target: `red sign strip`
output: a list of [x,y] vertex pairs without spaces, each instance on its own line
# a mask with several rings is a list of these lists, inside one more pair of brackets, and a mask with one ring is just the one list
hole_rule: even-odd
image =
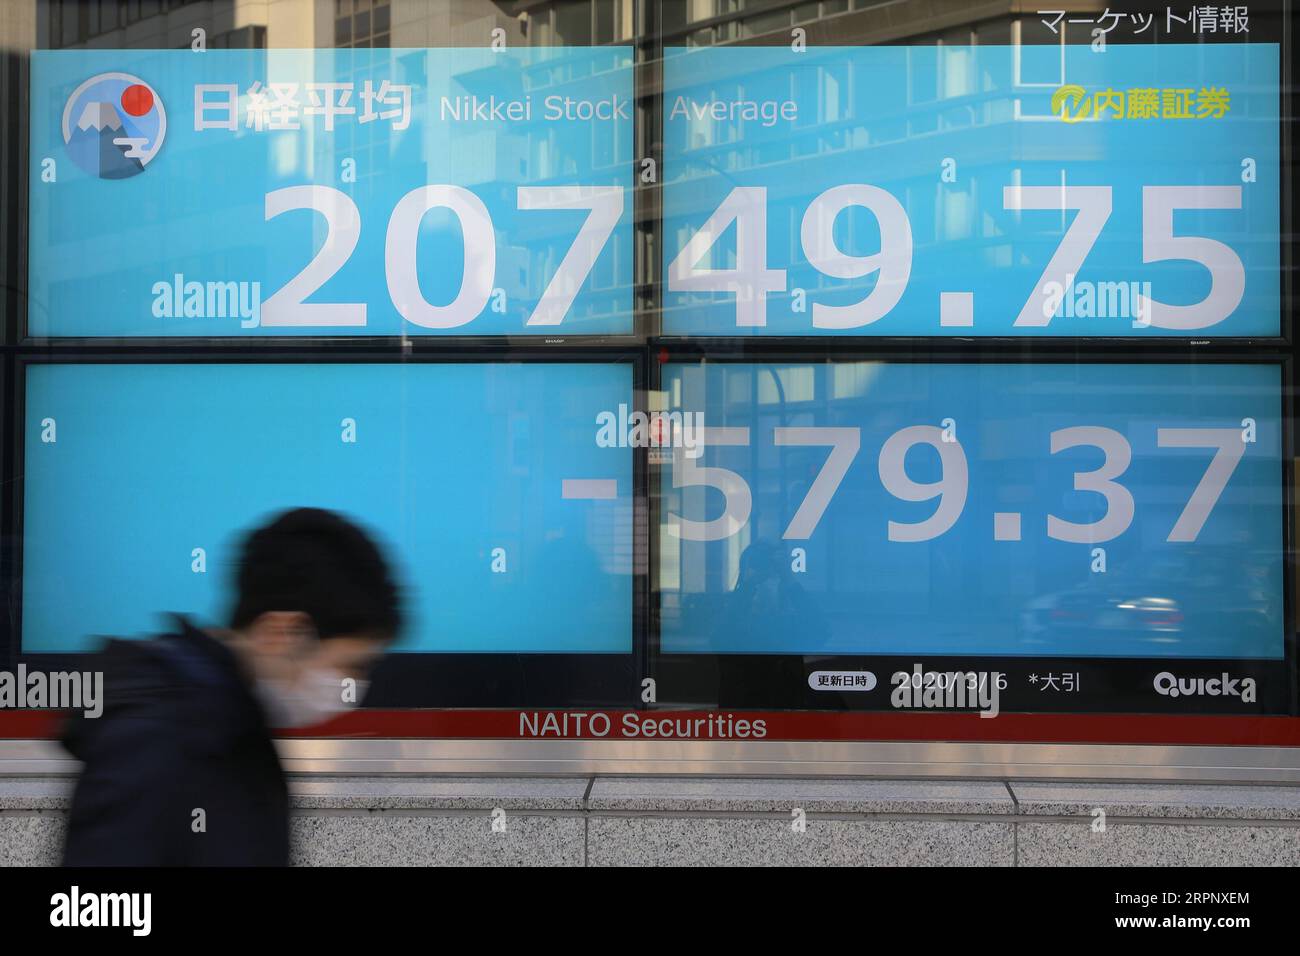
[[[682,711],[479,709],[475,710],[360,710],[306,731],[285,731],[281,736],[336,738],[703,740],[852,741],[954,741],[1189,745],[1300,746],[1300,717],[1025,714],[1002,714],[990,720],[973,713],[837,713],[806,711]],[[47,739],[57,737],[63,716],[54,711],[12,711],[0,713],[0,739]]]

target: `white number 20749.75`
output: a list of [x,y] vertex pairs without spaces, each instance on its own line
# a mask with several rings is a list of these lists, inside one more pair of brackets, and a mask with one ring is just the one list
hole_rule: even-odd
[[[496,273],[496,238],[491,216],[482,201],[471,190],[451,185],[431,185],[414,188],[399,200],[390,217],[385,238],[385,272],[390,296],[399,314],[414,325],[432,329],[448,329],[468,324],[484,311],[493,293]],[[291,210],[308,209],[323,215],[327,233],[319,251],[306,267],[262,304],[263,327],[354,327],[367,325],[367,306],[365,302],[315,303],[305,301],[339,271],[354,251],[360,237],[361,217],[356,205],[346,193],[328,186],[302,185],[273,190],[265,197],[265,218],[269,220]],[[621,186],[543,186],[518,188],[517,207],[521,210],[588,210],[588,216],[528,318],[527,326],[560,325],[623,214],[624,198]],[[448,304],[436,305],[425,300],[418,282],[418,231],[425,214],[434,208],[446,208],[457,218],[462,232],[465,255],[462,283],[456,295]]]
[[[830,278],[861,280],[877,273],[876,281],[860,300],[841,305],[813,302],[810,322],[815,329],[856,330],[880,320],[898,305],[910,280],[915,243],[907,211],[893,195],[878,186],[850,183],[827,189],[812,200],[800,222],[800,245],[807,264]],[[767,189],[756,185],[734,187],[699,229],[690,236],[668,267],[668,290],[675,292],[729,293],[735,295],[737,328],[766,327],[768,295],[787,290],[787,270],[770,267],[767,258]],[[1238,309],[1244,295],[1246,275],[1242,260],[1228,245],[1205,237],[1173,235],[1175,210],[1229,210],[1242,208],[1242,188],[1235,185],[1149,186],[1142,187],[1142,261],[1146,264],[1178,260],[1197,263],[1210,273],[1210,290],[1201,301],[1190,304],[1170,304],[1139,295],[1134,309],[1150,327],[1191,332],[1218,324]],[[1003,188],[1003,208],[1021,214],[1032,211],[1077,212],[1013,324],[1017,327],[1046,327],[1054,311],[1043,306],[1056,290],[1069,288],[1100,236],[1113,208],[1112,187],[1105,185],[1075,186],[1017,186]],[[866,255],[849,255],[836,246],[833,228],[839,214],[852,207],[862,207],[877,219],[881,251]],[[734,254],[724,256],[719,241],[734,224]],[[725,257],[732,264],[717,267]]]

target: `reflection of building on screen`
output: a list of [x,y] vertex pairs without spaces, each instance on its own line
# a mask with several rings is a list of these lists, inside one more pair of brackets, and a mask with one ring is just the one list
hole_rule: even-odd
[[[1040,364],[846,363],[811,365],[715,363],[668,366],[667,390],[681,406],[744,438],[706,449],[707,466],[675,462],[661,532],[662,644],[669,653],[850,655],[910,653],[1279,659],[1283,653],[1282,502],[1276,477],[1281,459],[1276,366],[1093,365],[1082,382],[1073,366]],[[1093,487],[1083,475],[1121,456],[1129,462],[1114,483]],[[1078,434],[1078,445],[1049,453],[1052,435]],[[739,509],[736,527],[717,522],[729,507]],[[917,423],[950,421],[949,443],[942,428]],[[1206,431],[1207,422],[1234,426]],[[1086,420],[1089,431],[1067,432]]]
[[[482,605],[517,622],[485,627],[469,599],[426,610],[442,650],[547,648],[617,654],[632,633],[625,584],[655,552],[657,635],[670,653],[810,656],[920,649],[1103,656],[1278,657],[1281,636],[1278,489],[1254,471],[1280,433],[1271,368],[1227,362],[1203,369],[1156,361],[1135,382],[1085,366],[1026,364],[997,378],[899,353],[899,361],[806,363],[776,352],[770,362],[666,364],[668,407],[702,412],[712,426],[749,429],[748,445],[711,448],[700,469],[727,467],[749,484],[753,505],[736,533],[702,542],[641,529],[621,496],[632,492],[628,456],[620,457],[617,498],[556,497],[570,517],[534,528],[524,506],[553,433],[513,394],[503,483],[529,487],[496,511],[506,540],[475,543],[488,557],[501,549],[511,570]],[[1223,126],[1097,126],[1079,155],[1053,153],[1053,96],[1064,84],[1145,83],[1154,69],[1216,81],[1215,69],[1252,82],[1277,38],[1277,16],[1256,9],[1247,54],[1226,31],[1207,38],[1113,36],[1103,59],[1069,19],[1057,29],[1018,7],[947,2],[838,0],[783,4],[729,0],[421,3],[344,0],[300,5],[143,1],[126,4],[42,3],[27,28],[45,50],[185,52],[201,22],[211,51],[253,51],[247,62],[290,68],[298,51],[320,51],[347,81],[377,62],[398,80],[442,74],[451,92],[467,98],[564,90],[623,68],[612,51],[628,47],[648,70],[638,78],[636,132],[661,181],[637,180],[633,229],[599,263],[569,328],[582,333],[645,305],[649,328],[676,334],[840,334],[792,309],[796,294],[841,307],[878,291],[874,267],[841,278],[813,266],[801,231],[811,198],[856,169],[893,195],[906,213],[914,248],[906,301],[864,334],[988,333],[1045,334],[1131,328],[1132,307],[1085,315],[1064,295],[1049,327],[1014,328],[1014,275],[1040,272],[1067,221],[1064,210],[1007,208],[1004,190],[1047,183],[1055,190],[1114,176],[1114,212],[1089,261],[1149,270],[1166,281],[1135,287],[1146,299],[1165,297],[1171,281],[1191,301],[1208,285],[1197,260],[1144,261],[1141,189],[1156,177],[1215,178],[1247,148],[1272,163],[1277,84],[1248,82]],[[263,158],[277,177],[357,163],[359,198],[421,181],[436,167],[461,186],[504,197],[522,182],[569,182],[586,171],[631,177],[637,154],[632,135],[563,139],[526,126],[459,137],[451,150],[435,135],[394,137],[376,123],[278,145]],[[753,183],[766,186],[767,267],[784,273],[784,287],[770,292],[767,325],[742,326],[732,294],[672,290],[670,259],[727,192]],[[1134,452],[1132,532],[1105,547],[1103,575],[1046,531],[1049,517],[1084,527],[1101,521],[1100,500],[1070,493],[1089,451],[1048,452],[1051,433],[1079,425],[1111,428]],[[1180,232],[1216,223],[1248,266],[1251,296],[1233,315],[1234,331],[1272,335],[1280,312],[1276,273],[1277,177],[1253,183],[1230,231],[1214,211],[1179,211]],[[912,482],[952,496],[952,475],[934,451],[910,446],[900,470],[881,469],[882,444],[900,429],[955,421],[971,474],[961,518],[933,541],[890,541],[887,523],[921,524],[934,501],[894,493]],[[1264,430],[1187,548],[1168,540],[1209,460],[1204,446],[1176,451],[1155,444],[1157,431],[1255,419]],[[32,320],[99,315],[57,306],[79,280],[120,260],[87,262],[65,251],[91,238],[119,240],[120,218],[69,231],[61,220],[34,266],[67,270],[32,298]],[[510,302],[537,296],[571,237],[549,222],[523,230],[497,252],[498,282]],[[794,513],[818,496],[831,445],[775,443],[776,430],[857,427],[862,444],[812,532],[793,530]],[[819,241],[857,259],[900,239],[862,206],[810,219]],[[173,199],[177,232],[229,244],[190,255],[200,280],[250,251],[241,232],[210,227],[224,213]],[[715,478],[674,488],[667,458],[658,474],[664,514],[705,524],[726,504]],[[515,592],[541,568],[569,569],[569,590]],[[68,574],[34,532],[24,541],[48,584]],[[24,633],[70,634],[42,618],[57,602],[33,593]],[[546,460],[547,480],[608,481],[609,474]],[[698,109],[713,98],[762,102],[756,118]],[[737,268],[737,242],[726,236],[697,265]],[[1128,281],[1109,273],[1076,276],[1075,293]],[[510,55],[475,56],[498,30]],[[27,526],[58,517],[33,496]],[[552,421],[578,421],[586,401],[556,411]],[[807,34],[808,50],[796,55],[788,42],[795,27]],[[564,625],[546,611],[573,606],[580,620]],[[497,486],[485,478],[466,491],[489,500]],[[104,631],[144,628],[108,617]],[[1158,140],[1162,155],[1124,148]],[[613,389],[591,408],[618,407]],[[261,192],[247,200],[261,226]],[[439,260],[423,281],[447,278]],[[598,581],[594,597],[572,582]],[[1233,404],[1253,393],[1263,408]],[[366,215],[367,238],[383,228]],[[578,437],[558,443],[578,455]]]

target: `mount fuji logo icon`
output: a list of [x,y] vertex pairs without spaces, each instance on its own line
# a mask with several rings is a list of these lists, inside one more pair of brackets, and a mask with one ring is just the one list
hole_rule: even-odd
[[162,101],[154,89],[138,77],[126,73],[114,72],[100,74],[87,80],[74,90],[65,104],[62,121],[62,132],[68,154],[81,169],[99,179],[124,179],[142,172],[157,154],[166,135],[166,115]]

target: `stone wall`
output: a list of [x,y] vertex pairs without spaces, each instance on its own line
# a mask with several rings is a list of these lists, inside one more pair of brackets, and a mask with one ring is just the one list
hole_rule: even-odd
[[[550,865],[583,866],[726,865],[919,865],[1028,866],[1059,865],[1300,865],[1300,787],[1146,784],[725,778],[347,776],[292,779],[294,862],[303,865]],[[70,781],[65,777],[0,776],[0,865],[39,865],[57,863]]]

